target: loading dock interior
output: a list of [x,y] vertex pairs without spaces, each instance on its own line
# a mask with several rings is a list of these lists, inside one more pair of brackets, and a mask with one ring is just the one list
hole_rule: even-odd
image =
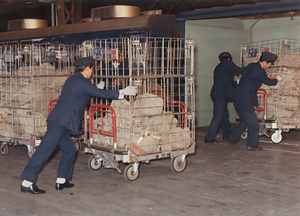
[[[248,18],[242,19],[234,17],[180,21],[185,25],[184,37],[194,38],[196,46],[195,54],[196,110],[196,154],[188,156],[188,167],[183,173],[174,173],[170,168],[170,160],[166,159],[154,161],[149,164],[141,164],[141,175],[138,180],[131,182],[126,181],[122,175],[110,169],[102,169],[96,172],[88,169],[87,162],[90,155],[79,152],[75,164],[73,180],[76,186],[70,190],[55,191],[54,186],[59,159],[61,152],[57,151],[51,158],[39,175],[38,186],[47,191],[45,195],[37,196],[20,193],[20,174],[28,160],[25,146],[11,146],[9,155],[0,157],[1,168],[0,211],[1,215],[115,215],[264,215],[299,215],[300,209],[300,170],[299,161],[300,135],[298,130],[293,130],[285,135],[284,141],[279,144],[274,144],[266,137],[260,138],[260,143],[263,147],[264,151],[254,153],[245,151],[245,141],[241,140],[234,147],[225,142],[211,145],[204,143],[204,136],[212,116],[212,104],[209,96],[209,92],[212,85],[212,70],[218,62],[217,55],[224,50],[231,52],[234,57],[234,62],[240,65],[240,45],[244,43],[279,38],[289,38],[300,39],[299,16],[279,16],[270,18]],[[234,123],[236,115],[231,103],[230,108],[230,119]],[[217,137],[221,141],[221,133]]]

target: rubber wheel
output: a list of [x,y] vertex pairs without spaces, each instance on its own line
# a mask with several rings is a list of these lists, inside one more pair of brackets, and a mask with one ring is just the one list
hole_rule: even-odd
[[246,131],[245,131],[241,134],[240,138],[243,140],[246,140],[248,136],[248,132]]
[[8,154],[9,150],[9,148],[7,144],[3,145],[0,149],[0,153],[4,156]]
[[94,156],[93,156],[89,159],[88,164],[88,165],[91,170],[98,170],[102,167],[103,163],[102,161],[98,162],[100,161]]
[[178,156],[173,158],[172,157],[171,163],[171,167],[174,172],[178,173],[182,172],[186,169],[187,163],[186,159],[185,158],[182,162],[182,156]]
[[124,175],[127,180],[132,181],[136,180],[139,176],[139,170],[138,168],[136,172],[133,171],[133,164],[128,165],[125,169],[124,174]]
[[277,144],[281,142],[283,138],[281,133],[275,131],[271,136],[271,141],[276,144]]

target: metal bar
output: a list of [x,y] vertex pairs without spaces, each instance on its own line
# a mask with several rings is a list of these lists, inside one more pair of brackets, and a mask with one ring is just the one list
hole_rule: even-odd
[[204,10],[195,11],[182,13],[176,15],[176,19],[179,21],[191,20],[204,19],[220,18],[231,17],[260,14],[267,13],[283,12],[298,11],[300,10],[300,1],[298,0],[296,1],[280,2],[250,5],[222,8],[215,8]]

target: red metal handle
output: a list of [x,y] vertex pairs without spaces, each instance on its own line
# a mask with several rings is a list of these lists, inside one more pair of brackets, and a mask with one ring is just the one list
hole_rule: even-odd
[[[116,115],[114,110],[111,106],[105,105],[98,105],[94,104],[96,105],[91,105],[89,109],[89,137],[92,138],[93,138],[93,134],[99,134],[105,136],[113,137],[114,144],[115,143],[117,143],[117,138],[116,119]],[[109,114],[111,114],[112,120],[112,133],[108,131],[104,131],[103,128],[103,121],[104,113]],[[94,113],[96,112],[100,112],[101,114],[101,120],[102,130],[100,131],[94,128]]]
[[187,116],[186,118],[187,112],[187,108],[185,103],[181,101],[167,100],[166,101],[166,106],[171,107],[171,111],[173,112],[173,108],[176,107],[180,108],[181,110],[181,112],[183,112],[181,121],[183,122],[179,125],[183,128],[186,128],[187,126],[187,121],[186,123]]
[[263,107],[258,107],[254,110],[259,111],[264,111],[264,116],[266,119],[267,113],[267,99],[268,95],[266,90],[261,88],[259,90],[258,88],[257,95],[262,95],[263,97],[263,103],[262,101]]
[[51,111],[52,111],[56,104],[58,100],[59,99],[54,99],[50,101],[48,105],[48,115],[49,115]]

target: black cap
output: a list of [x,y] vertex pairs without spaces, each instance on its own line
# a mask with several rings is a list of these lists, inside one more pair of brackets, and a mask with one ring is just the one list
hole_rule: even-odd
[[260,59],[261,62],[264,61],[272,63],[273,66],[275,64],[273,63],[277,60],[278,56],[275,54],[268,52],[262,52]]
[[73,65],[77,67],[86,66],[84,67],[92,66],[94,65],[94,61],[93,57],[89,56],[90,57],[86,57],[76,60]]
[[228,59],[228,58],[232,59],[232,57],[230,53],[228,52],[222,52],[219,56],[219,60],[222,61],[224,59]]

